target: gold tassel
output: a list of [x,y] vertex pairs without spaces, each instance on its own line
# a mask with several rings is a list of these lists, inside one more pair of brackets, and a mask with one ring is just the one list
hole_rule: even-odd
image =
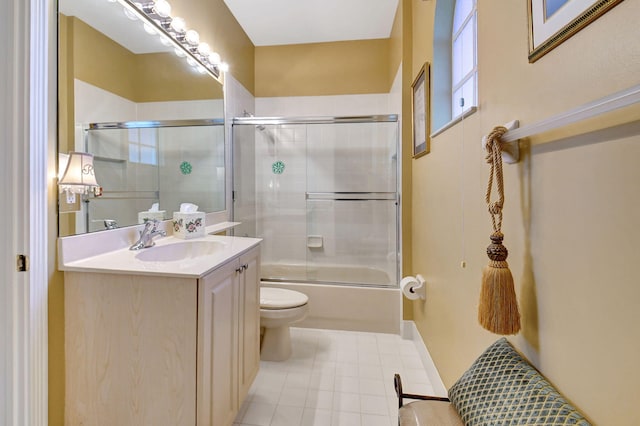
[[[496,334],[507,335],[519,333],[521,327],[517,299],[515,292],[513,278],[506,261],[508,252],[502,243],[504,237],[501,231],[502,223],[502,209],[504,205],[504,190],[502,166],[501,145],[500,139],[507,131],[506,127],[498,126],[487,136],[485,147],[487,154],[486,160],[490,165],[490,173],[485,198],[492,221],[494,232],[490,237],[492,244],[486,249],[490,261],[483,273],[478,314],[478,320],[482,327]],[[494,176],[498,195],[498,200],[491,201],[492,188],[494,184]]]
[[478,315],[478,320],[482,327],[496,334],[505,335],[517,334],[521,328],[519,312],[513,277],[506,261],[508,254],[506,247],[502,244],[503,236],[501,232],[496,232],[490,236],[492,244],[487,247],[487,254],[490,260],[483,272]]

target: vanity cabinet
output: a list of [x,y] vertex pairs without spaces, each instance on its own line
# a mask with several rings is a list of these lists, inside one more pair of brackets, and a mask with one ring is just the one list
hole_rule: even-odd
[[[259,257],[255,251],[239,257],[238,261],[223,266],[215,273],[205,276],[199,284],[198,305],[199,324],[198,333],[198,384],[198,425],[231,425],[257,373],[259,364],[259,288],[258,275]],[[221,352],[219,348],[230,348]]]
[[259,247],[255,246],[200,278],[194,278],[69,271],[65,271],[65,425],[200,425],[230,426],[257,373],[259,365]]
[[238,401],[244,401],[258,372],[260,360],[260,267],[259,253],[250,253],[240,258],[240,262],[243,268],[240,278],[241,282],[239,286],[240,292],[239,317],[245,322],[240,324],[239,358],[238,383]]

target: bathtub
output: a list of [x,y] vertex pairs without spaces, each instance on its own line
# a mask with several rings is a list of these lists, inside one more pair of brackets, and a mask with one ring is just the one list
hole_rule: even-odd
[[390,333],[399,334],[401,319],[401,295],[394,278],[390,278],[386,272],[379,269],[355,266],[315,265],[313,267],[301,264],[272,264],[266,263],[261,265],[261,285],[267,287],[278,287],[299,291],[309,296],[309,311],[305,320],[294,325],[300,327]]

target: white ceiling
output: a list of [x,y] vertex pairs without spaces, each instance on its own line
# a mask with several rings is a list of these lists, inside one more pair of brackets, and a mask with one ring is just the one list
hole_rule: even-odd
[[[396,11],[398,0],[224,0],[231,11],[250,38],[254,45],[261,46],[385,38],[389,38]],[[141,21],[134,22],[126,18],[121,5],[103,0],[59,0],[59,11],[68,16],[77,16],[85,22],[135,53],[147,53],[173,50],[162,45],[157,37],[144,33]]]
[[255,46],[262,46],[353,40],[389,38],[397,6],[398,0],[223,0],[227,5]]
[[132,52],[138,54],[166,51],[171,51],[174,49],[161,44],[157,36],[152,36],[144,32],[142,21],[133,21],[126,17],[123,6],[119,4],[103,0],[59,0],[59,11],[68,16],[75,16],[94,28],[112,39]]

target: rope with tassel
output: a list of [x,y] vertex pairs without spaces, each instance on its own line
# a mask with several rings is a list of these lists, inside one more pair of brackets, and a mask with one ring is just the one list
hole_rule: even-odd
[[[490,165],[490,174],[485,198],[492,221],[493,232],[490,237],[492,243],[487,248],[487,254],[490,260],[483,272],[478,315],[478,321],[486,329],[496,334],[505,335],[517,334],[521,328],[517,299],[514,287],[514,281],[507,262],[508,251],[502,243],[504,236],[501,231],[502,223],[502,211],[504,204],[504,192],[501,145],[500,139],[507,131],[506,127],[498,126],[493,129],[486,139],[485,148],[487,152],[486,160]],[[491,201],[491,197],[494,184],[499,198],[495,201]]]

